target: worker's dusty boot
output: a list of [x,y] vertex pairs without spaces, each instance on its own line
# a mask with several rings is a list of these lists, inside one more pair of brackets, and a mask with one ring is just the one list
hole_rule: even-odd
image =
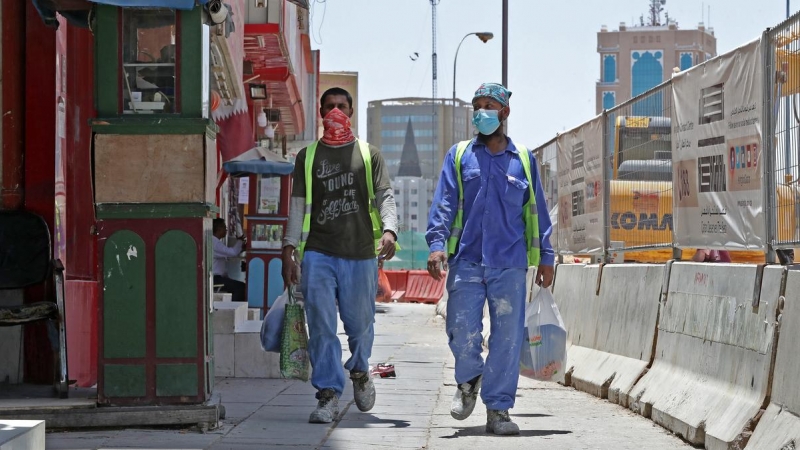
[[373,381],[368,372],[351,372],[350,377],[353,383],[354,397],[356,405],[360,411],[365,412],[371,410],[375,403],[376,393]]
[[496,435],[518,435],[520,432],[519,427],[513,422],[511,420],[509,416],[508,410],[495,410],[487,409],[487,417],[486,432],[495,434]]
[[309,423],[330,423],[334,421],[339,413],[338,402],[338,398],[332,389],[324,389],[315,394],[318,401],[317,407],[311,414],[309,418]]
[[481,384],[482,376],[479,376],[468,382],[458,385],[457,389],[451,404],[451,416],[457,420],[464,420],[470,416],[475,407]]

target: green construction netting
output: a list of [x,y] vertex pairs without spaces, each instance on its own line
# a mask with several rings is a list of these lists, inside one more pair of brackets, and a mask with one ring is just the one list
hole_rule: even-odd
[[427,262],[429,251],[425,238],[425,234],[421,232],[400,232],[398,235],[398,241],[402,249],[396,252],[396,256],[391,260],[384,263],[384,269],[412,269],[425,270],[427,266]]

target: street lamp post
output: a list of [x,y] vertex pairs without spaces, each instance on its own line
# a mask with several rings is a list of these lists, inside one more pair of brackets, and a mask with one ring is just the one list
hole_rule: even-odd
[[452,97],[452,128],[453,140],[456,140],[455,126],[456,120],[455,121],[456,113],[456,74],[458,53],[462,44],[467,37],[474,35],[478,37],[481,41],[485,43],[492,39],[494,36],[492,32],[472,32],[465,35],[460,42],[455,53],[454,62],[453,88]]

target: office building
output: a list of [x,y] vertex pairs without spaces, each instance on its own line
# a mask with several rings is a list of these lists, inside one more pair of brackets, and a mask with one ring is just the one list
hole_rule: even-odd
[[407,134],[411,129],[418,158],[421,178],[436,180],[441,169],[443,155],[458,141],[472,138],[473,134],[471,122],[472,108],[471,104],[458,99],[454,102],[450,99],[408,98],[369,101],[367,112],[368,120],[367,126],[368,134],[367,140],[380,148],[388,166],[392,177],[398,176]]

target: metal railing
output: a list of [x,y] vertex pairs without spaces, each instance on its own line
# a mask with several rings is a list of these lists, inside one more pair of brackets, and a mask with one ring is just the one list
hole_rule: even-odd
[[[578,239],[597,239],[597,229],[590,229],[598,216],[589,217],[589,199],[594,200],[598,194],[596,163],[589,156],[602,144],[603,258],[609,262],[616,250],[625,252],[625,260],[647,261],[658,253],[658,260],[670,259],[672,251],[696,246],[742,250],[741,261],[787,262],[788,250],[800,246],[800,13],[764,32],[760,39],[727,53],[679,75],[601,114],[602,137],[598,137],[595,118],[535,149],[554,227],[552,240],[558,254],[597,254],[596,245],[587,246],[587,253],[576,252]],[[725,65],[739,71],[719,82],[705,71]],[[734,228],[733,232],[718,231],[725,226]]]
[[766,179],[764,191],[765,209],[774,213],[766,213],[768,240],[771,250],[791,248],[800,244],[800,193],[797,188],[800,175],[800,15],[795,15],[777,26],[765,32],[763,37],[764,65],[764,109],[763,150],[766,156],[764,173]]
[[539,165],[539,175],[544,192],[546,203],[550,212],[550,216],[552,223],[551,242],[557,255],[558,253],[558,209],[559,205],[558,200],[558,175],[557,144],[555,138],[547,143],[533,150],[532,151]]

